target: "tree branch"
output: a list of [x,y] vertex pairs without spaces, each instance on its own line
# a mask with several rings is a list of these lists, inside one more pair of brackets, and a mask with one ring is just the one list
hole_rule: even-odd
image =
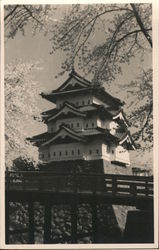
[[145,37],[149,43],[152,49],[152,40],[148,32],[147,33],[147,29],[145,29],[144,25],[141,19],[139,14],[138,13],[137,8],[136,10],[135,4],[130,4],[134,12],[134,14],[136,18],[136,20],[143,33]]
[[34,15],[33,17],[33,14],[30,9],[27,8],[26,5],[23,5],[23,6],[29,13],[32,18],[38,23],[42,26],[45,25],[43,23],[38,20]]
[[[115,41],[117,42],[117,43],[122,41],[123,40],[127,37],[131,35],[131,34],[140,33],[138,32],[143,32],[141,29],[139,30],[135,30],[128,33],[119,39]],[[148,31],[152,30],[152,28],[151,28],[147,29],[145,30]]]
[[[101,16],[107,13],[109,13],[119,11],[127,11],[134,12],[130,9],[126,8],[117,8],[115,9],[107,10],[100,13],[95,16],[87,23],[86,23],[82,29],[81,33],[86,29],[84,28],[88,28],[86,27],[90,25],[88,24],[90,24],[95,20]],[[72,29],[71,27],[70,29],[67,33],[66,35],[65,33],[65,36],[69,34],[69,33]]]
[[[83,45],[84,47],[84,45],[88,39],[91,33],[96,21],[96,19],[95,19],[92,24],[88,33],[85,39],[81,44],[77,50],[73,58],[75,59],[75,58],[82,47]],[[76,46],[75,44],[75,49],[74,52],[76,49],[76,47],[79,41],[82,34],[82,31],[79,37]]]
[[10,16],[15,12],[18,7],[18,5],[16,5],[11,12],[10,12],[4,17],[4,21],[6,21],[8,18]]
[[[59,40],[60,43],[64,38],[65,40],[65,36],[66,38],[68,34],[73,30],[75,29],[73,28],[76,28],[83,20],[84,22],[84,19],[88,16],[88,12],[87,15],[85,15],[82,19],[78,20],[78,22],[69,29]],[[70,22],[69,25],[71,24]]]
[[5,24],[6,27],[15,17],[16,19],[19,18],[20,16],[24,16],[22,15],[26,13],[26,10],[25,9],[21,9],[19,10],[13,14]]
[[149,119],[152,112],[153,105],[154,104],[150,103],[149,111],[147,115],[146,120],[143,126],[138,133],[137,136],[133,141],[134,142],[139,139],[139,138],[141,135],[141,133],[142,135],[145,129],[148,124]]

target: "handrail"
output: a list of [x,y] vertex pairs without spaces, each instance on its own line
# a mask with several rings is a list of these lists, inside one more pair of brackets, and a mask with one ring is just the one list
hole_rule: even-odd
[[130,196],[133,197],[137,197],[142,196],[151,198],[153,194],[153,177],[133,176],[126,175],[106,174],[96,174],[70,173],[54,173],[50,171],[46,172],[42,171],[6,171],[6,190],[28,190],[33,189],[40,192],[49,190],[55,193],[59,193],[68,190],[72,193],[77,194],[83,192],[87,193],[88,191],[94,194],[100,193],[115,196],[121,195],[126,197]]
[[5,174],[8,175],[13,174],[17,174],[32,175],[30,174],[37,175],[43,175],[47,174],[53,176],[68,176],[72,175],[81,176],[88,176],[105,177],[109,178],[114,177],[118,177],[118,179],[120,179],[124,178],[128,180],[128,179],[133,180],[148,180],[153,181],[153,176],[138,176],[132,175],[114,174],[110,174],[88,173],[81,173],[75,172],[73,171],[69,173],[70,172],[64,172],[58,173],[60,172],[46,171],[40,171],[36,170],[38,171],[6,171]]

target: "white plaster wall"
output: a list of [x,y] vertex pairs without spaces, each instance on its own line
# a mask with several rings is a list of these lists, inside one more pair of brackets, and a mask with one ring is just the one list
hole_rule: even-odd
[[[77,93],[73,93],[75,94],[70,94],[69,99],[68,98],[68,97],[63,96],[63,98],[62,99],[58,98],[56,104],[57,106],[55,107],[59,108],[62,106],[65,101],[69,101],[68,102],[73,104],[78,107],[79,106],[89,105],[92,104],[93,99],[91,95],[89,94],[82,95],[80,94],[77,95]],[[90,103],[87,102],[89,101]]]
[[85,118],[84,123],[84,129],[96,128],[97,126],[97,115],[96,115],[94,116],[93,116],[89,118]]
[[109,127],[110,121],[111,120],[105,119],[104,121],[102,120],[98,117],[97,120],[97,126],[101,128],[108,129],[109,129],[110,125]]
[[[52,121],[51,123],[51,120],[48,124],[48,132],[56,132],[59,128],[62,123],[69,125],[73,130],[80,131],[83,129],[87,130],[88,129],[92,129],[97,127],[97,118],[95,115],[94,117],[88,118],[79,118],[81,117],[77,118],[79,117],[70,118],[60,119],[56,121]],[[53,129],[53,131],[50,130]],[[79,123],[79,127],[78,125]],[[93,125],[94,123],[94,127]],[[73,128],[72,126],[73,124]]]
[[[104,121],[99,118],[97,118],[97,115],[96,115],[89,118],[77,118],[79,117],[70,118],[60,119],[56,121],[50,121],[48,124],[48,132],[56,132],[59,128],[62,123],[69,125],[73,124],[73,126],[72,128],[77,131],[81,131],[83,129],[90,129],[98,127],[106,129],[109,129],[112,134],[114,135],[116,132],[116,124],[113,123],[115,122],[110,122],[110,120],[106,120]],[[79,124],[79,128],[78,126],[77,124]],[[93,125],[94,123],[94,127]]]
[[130,164],[130,156],[129,151],[125,149],[121,146],[119,144],[115,150],[116,160],[122,162],[129,164]]
[[[103,159],[109,161],[118,161],[123,163],[130,164],[129,151],[125,150],[122,146],[118,146],[116,149],[115,146],[113,146],[109,147],[100,140],[95,140],[92,144],[92,142],[86,144],[80,143],[71,143],[55,145],[54,144],[46,146],[47,147],[41,147],[39,150],[40,155],[44,154],[44,157],[40,159],[46,162],[53,161],[71,160],[82,159],[88,160]],[[67,154],[66,156],[66,152],[67,150]],[[54,154],[55,151],[55,156]]]
[[[46,147],[41,147],[40,152],[40,154],[44,154],[44,156],[43,160],[47,162],[52,161],[74,160],[78,159],[93,160],[97,159],[101,159],[103,158],[102,153],[102,142],[99,140],[95,140],[93,143],[91,142],[87,144],[77,143],[72,143],[55,145],[53,144]],[[66,152],[67,150],[67,154],[66,156]],[[73,150],[73,155],[72,153]]]
[[109,148],[107,147],[109,146],[103,143],[102,146],[102,153],[103,159],[110,161],[111,159],[111,154],[109,149],[108,151]]
[[[70,128],[72,128],[77,131],[83,130],[82,129],[84,126],[84,122],[83,118],[80,118],[77,117],[73,118],[59,119],[60,120],[56,121],[56,129],[57,131],[62,123],[66,124],[70,126]],[[79,123],[79,128],[78,126]],[[73,124],[73,128],[72,126]]]
[[[50,152],[51,154],[50,161],[54,161],[69,160],[81,159],[83,158],[84,146],[82,144],[78,143],[69,143],[67,144],[51,145],[50,146]],[[54,156],[54,151],[57,154],[55,155]],[[77,151],[80,150],[80,152]],[[73,150],[73,155],[72,153]],[[67,151],[67,156],[66,154]]]
[[101,140],[94,140],[93,144],[92,142],[91,142],[86,145],[85,144],[85,149],[84,158],[85,160],[89,160],[102,159],[102,145],[101,147],[102,143]]

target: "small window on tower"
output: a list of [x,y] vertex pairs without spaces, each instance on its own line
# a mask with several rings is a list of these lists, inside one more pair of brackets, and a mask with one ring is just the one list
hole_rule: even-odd
[[72,150],[72,155],[74,155],[74,150]]
[[78,148],[78,155],[80,155],[80,150]]
[[114,154],[114,150],[112,150],[112,154]]
[[96,149],[96,153],[99,154],[99,149]]
[[60,157],[62,154],[60,151],[59,153]]
[[56,152],[52,153],[55,155],[53,156],[56,156]]
[[77,123],[77,127],[79,127],[79,123]]
[[65,155],[68,155],[68,153],[69,152],[65,151]]
[[88,122],[86,125],[86,128],[88,128]]
[[89,150],[89,154],[91,155],[92,154],[92,150]]
[[88,100],[88,104],[90,104],[90,100]]
[[94,123],[92,123],[92,127],[94,127]]

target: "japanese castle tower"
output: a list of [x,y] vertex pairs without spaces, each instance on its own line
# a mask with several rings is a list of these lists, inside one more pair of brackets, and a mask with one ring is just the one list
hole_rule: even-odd
[[49,93],[42,93],[41,96],[52,103],[56,104],[56,107],[52,109],[42,113],[43,119],[47,126],[47,132],[33,137],[32,140],[39,148],[39,156],[44,165],[56,166],[62,164],[66,166],[74,162],[85,163],[83,165],[101,163],[105,173],[111,173],[118,172],[118,168],[122,169],[129,168],[130,162],[129,151],[134,149],[134,148],[130,134],[128,130],[128,123],[122,109],[124,103],[107,93],[104,88],[98,85],[96,86],[76,73],[74,69],[69,75],[69,78],[58,88]]

